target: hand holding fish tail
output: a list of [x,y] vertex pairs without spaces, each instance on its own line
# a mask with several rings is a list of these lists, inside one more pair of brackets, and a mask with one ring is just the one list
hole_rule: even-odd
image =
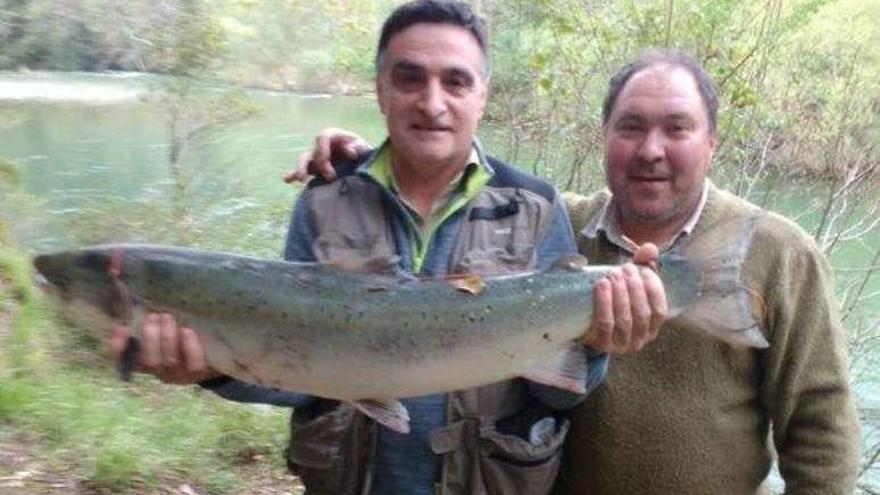
[[[135,365],[135,371],[152,374],[165,383],[184,384],[197,383],[221,375],[217,371],[207,365],[198,335],[193,329],[177,325],[173,316],[166,313],[150,313],[145,316],[139,333],[140,347]],[[121,359],[130,335],[129,328],[119,325],[114,328],[108,343],[110,350],[117,362]]]
[[[618,271],[613,272],[610,277],[598,282],[594,289],[594,308],[591,325],[584,340],[585,345],[609,354],[619,354],[638,351],[657,338],[660,329],[668,313],[668,307],[663,285],[658,275],[651,269],[646,266],[639,267],[632,263],[627,263]],[[652,244],[646,244],[635,250],[634,261],[649,266],[655,263],[658,257],[658,249]]]

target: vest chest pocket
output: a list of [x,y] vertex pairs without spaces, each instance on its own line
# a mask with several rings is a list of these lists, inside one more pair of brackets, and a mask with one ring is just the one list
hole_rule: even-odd
[[391,256],[390,243],[386,236],[378,234],[371,235],[360,233],[354,233],[346,232],[340,229],[333,228],[321,233],[316,239],[313,245],[313,251],[317,259],[323,262],[327,261],[344,260],[373,259]]
[[454,263],[450,270],[455,273],[497,274],[524,271],[533,267],[536,259],[535,240],[541,238],[542,221],[543,217],[539,206],[517,197],[513,197],[487,205],[473,205],[463,222],[455,252]]
[[384,258],[394,254],[394,244],[385,209],[377,188],[353,177],[345,177],[329,185],[308,190],[308,208],[315,235],[312,246],[312,250],[318,262]]

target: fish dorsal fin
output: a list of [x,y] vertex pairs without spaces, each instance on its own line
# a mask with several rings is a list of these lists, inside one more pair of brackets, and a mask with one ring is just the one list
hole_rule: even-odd
[[377,256],[368,258],[342,259],[335,260],[323,263],[326,266],[342,271],[363,274],[378,274],[392,276],[397,276],[400,272],[400,257],[395,255],[390,256]]
[[378,423],[390,429],[399,433],[406,434],[410,432],[408,411],[401,402],[395,399],[377,400],[368,399],[355,402],[354,405],[358,410]]
[[583,271],[589,265],[587,258],[579,254],[572,254],[560,258],[555,261],[552,266],[555,269],[570,271]]
[[573,341],[552,358],[542,362],[535,368],[529,371],[524,377],[531,381],[538,383],[563,389],[576,394],[586,394],[586,380],[588,373],[588,362],[584,346],[579,342]]
[[[735,346],[766,348],[769,344],[759,328],[759,322],[763,321],[762,306],[756,299],[756,293],[748,287],[742,279],[741,269],[748,253],[754,231],[760,215],[756,214],[748,217],[733,217],[720,220],[707,228],[703,234],[695,237],[683,247],[680,253],[665,256],[661,258],[661,273],[671,306],[671,314],[676,323],[705,332]],[[698,287],[691,287],[694,280]]]

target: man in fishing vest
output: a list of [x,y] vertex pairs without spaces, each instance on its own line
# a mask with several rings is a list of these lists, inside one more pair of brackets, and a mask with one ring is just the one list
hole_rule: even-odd
[[[292,217],[285,256],[289,260],[327,262],[395,259],[398,268],[416,275],[433,277],[460,274],[494,275],[550,268],[554,260],[576,252],[573,233],[561,198],[550,185],[486,155],[474,136],[486,102],[489,76],[484,25],[465,3],[434,0],[419,0],[402,5],[385,21],[377,51],[376,97],[387,124],[389,139],[365,159],[345,166],[332,183],[313,182],[299,198]],[[521,378],[458,392],[403,399],[410,416],[411,433],[402,435],[380,425],[356,407],[306,395],[267,389],[221,376],[205,365],[195,331],[177,327],[169,315],[150,315],[141,332],[143,354],[139,367],[169,382],[188,383],[195,381],[229,399],[294,407],[292,438],[288,456],[291,469],[299,474],[309,494],[547,494],[556,477],[569,424],[564,412],[585,397]],[[661,283],[653,272],[630,265],[596,286],[594,313],[591,336],[583,348],[585,390],[593,390],[606,374],[608,359],[604,351],[637,350],[655,337],[667,309]],[[110,346],[119,357],[127,331],[119,327]]]
[[[588,197],[565,194],[580,252],[596,264],[614,264],[633,259],[635,242],[650,242],[666,250],[686,249],[694,238],[719,236],[723,225],[759,217],[742,270],[746,287],[754,296],[769,349],[737,349],[709,339],[674,320],[667,322],[658,340],[638,355],[617,357],[604,383],[573,411],[564,465],[554,493],[588,495],[645,494],[768,494],[767,478],[775,455],[787,494],[851,494],[859,463],[859,426],[849,385],[846,347],[828,263],[813,239],[795,224],[716,187],[707,177],[715,147],[718,99],[714,84],[701,66],[682,52],[652,51],[626,65],[612,77],[602,112],[607,190]],[[314,150],[302,155],[299,167],[285,179],[292,182],[311,172],[333,180],[332,156],[355,156],[370,148],[356,135],[330,128],[319,135]]]

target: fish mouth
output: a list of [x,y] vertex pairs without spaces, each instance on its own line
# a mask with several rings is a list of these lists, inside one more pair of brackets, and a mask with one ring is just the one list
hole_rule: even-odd
[[33,259],[33,265],[36,271],[32,276],[31,279],[34,285],[44,291],[56,285],[48,278],[50,270],[50,261],[48,256],[40,255]]
[[40,255],[33,259],[33,265],[36,270],[31,277],[32,282],[37,288],[46,293],[56,295],[62,295],[68,282],[66,278],[57,270],[55,262],[53,263],[52,256],[46,255]]
[[44,276],[38,272],[32,275],[32,281],[34,285],[41,289],[44,289],[52,285],[50,281]]

